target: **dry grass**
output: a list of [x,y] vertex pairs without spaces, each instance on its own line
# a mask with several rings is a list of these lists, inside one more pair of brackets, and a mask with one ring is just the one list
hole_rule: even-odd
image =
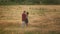
[[[0,15],[0,34],[60,34],[60,9],[59,11],[60,7],[59,5],[15,5],[17,6],[13,5],[9,5],[11,6],[0,6],[0,12],[2,12]],[[22,28],[21,25],[22,21],[21,20],[21,15],[24,10],[28,11],[30,13],[29,16],[29,26],[27,27]]]

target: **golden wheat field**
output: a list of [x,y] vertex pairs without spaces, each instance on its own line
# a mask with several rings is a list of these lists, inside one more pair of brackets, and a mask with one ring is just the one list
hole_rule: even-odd
[[[60,5],[3,5],[5,6],[0,6],[0,34],[60,34]],[[21,17],[23,11],[28,11],[29,13],[29,18],[28,16],[29,20],[29,26],[27,27],[22,28],[21,26],[22,20],[21,21],[22,17],[21,19],[22,15]]]

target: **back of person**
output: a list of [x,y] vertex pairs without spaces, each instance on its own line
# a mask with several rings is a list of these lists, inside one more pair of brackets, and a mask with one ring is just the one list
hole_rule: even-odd
[[23,13],[22,16],[22,21],[25,21],[26,17],[26,14]]
[[24,11],[22,15],[22,27],[26,26],[25,25],[26,16],[25,11]]

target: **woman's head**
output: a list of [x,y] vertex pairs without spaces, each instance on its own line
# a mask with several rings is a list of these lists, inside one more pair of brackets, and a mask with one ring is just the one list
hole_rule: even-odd
[[27,12],[27,16],[29,13],[30,12]]

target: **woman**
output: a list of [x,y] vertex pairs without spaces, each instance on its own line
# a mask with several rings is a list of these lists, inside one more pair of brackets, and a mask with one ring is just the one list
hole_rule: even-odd
[[26,20],[25,21],[27,27],[28,25],[28,17],[29,13],[27,11],[26,16]]

